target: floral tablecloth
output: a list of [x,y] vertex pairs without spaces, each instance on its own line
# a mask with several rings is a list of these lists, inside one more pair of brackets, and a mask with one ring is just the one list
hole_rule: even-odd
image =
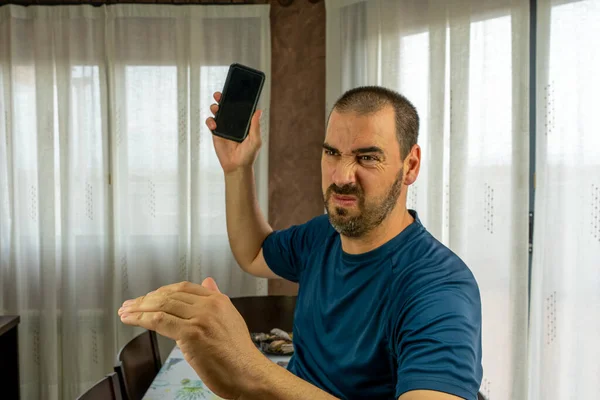
[[[172,351],[143,398],[145,400],[216,400],[221,398],[213,393],[210,389],[205,386],[191,366],[186,362],[180,349],[176,346]],[[291,356],[279,356],[265,355],[271,360],[285,367]]]

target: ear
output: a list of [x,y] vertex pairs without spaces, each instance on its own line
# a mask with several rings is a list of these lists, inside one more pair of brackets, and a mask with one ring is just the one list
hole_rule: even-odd
[[209,277],[202,282],[202,286],[208,289],[221,293],[216,283],[213,278]]
[[415,144],[411,149],[404,161],[404,173],[403,184],[407,186],[413,184],[416,180],[418,176],[420,170],[421,160],[421,149],[419,145]]

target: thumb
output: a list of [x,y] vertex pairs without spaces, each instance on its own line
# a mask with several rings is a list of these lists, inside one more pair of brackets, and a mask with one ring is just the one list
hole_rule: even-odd
[[202,282],[202,286],[208,289],[221,293],[216,283],[213,278],[209,277]]

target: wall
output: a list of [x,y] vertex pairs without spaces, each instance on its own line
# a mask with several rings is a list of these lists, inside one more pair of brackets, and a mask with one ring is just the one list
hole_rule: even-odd
[[[313,217],[323,213],[320,166],[321,151],[325,130],[325,8],[323,0],[314,4],[307,0],[294,0],[290,6],[282,7],[277,0],[271,0],[272,70],[272,77],[269,152],[269,222],[274,229],[280,229],[304,222]],[[283,280],[271,280],[269,284],[269,294],[297,294],[297,285]]]

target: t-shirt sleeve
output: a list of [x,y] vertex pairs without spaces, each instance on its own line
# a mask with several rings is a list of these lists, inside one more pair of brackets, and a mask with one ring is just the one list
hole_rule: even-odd
[[463,279],[429,287],[413,297],[401,310],[395,326],[395,355],[397,362],[396,398],[406,392],[413,390],[433,390],[448,393],[469,400],[476,400],[482,376],[481,359],[481,308],[479,290],[472,275],[470,279]]
[[292,226],[289,228],[272,232],[265,240],[262,245],[263,255],[268,266],[274,273],[283,278],[296,283],[300,281],[300,278],[305,266],[305,262],[307,255],[318,241],[319,241],[323,231],[327,227],[323,222],[323,218],[316,218],[304,224]]

